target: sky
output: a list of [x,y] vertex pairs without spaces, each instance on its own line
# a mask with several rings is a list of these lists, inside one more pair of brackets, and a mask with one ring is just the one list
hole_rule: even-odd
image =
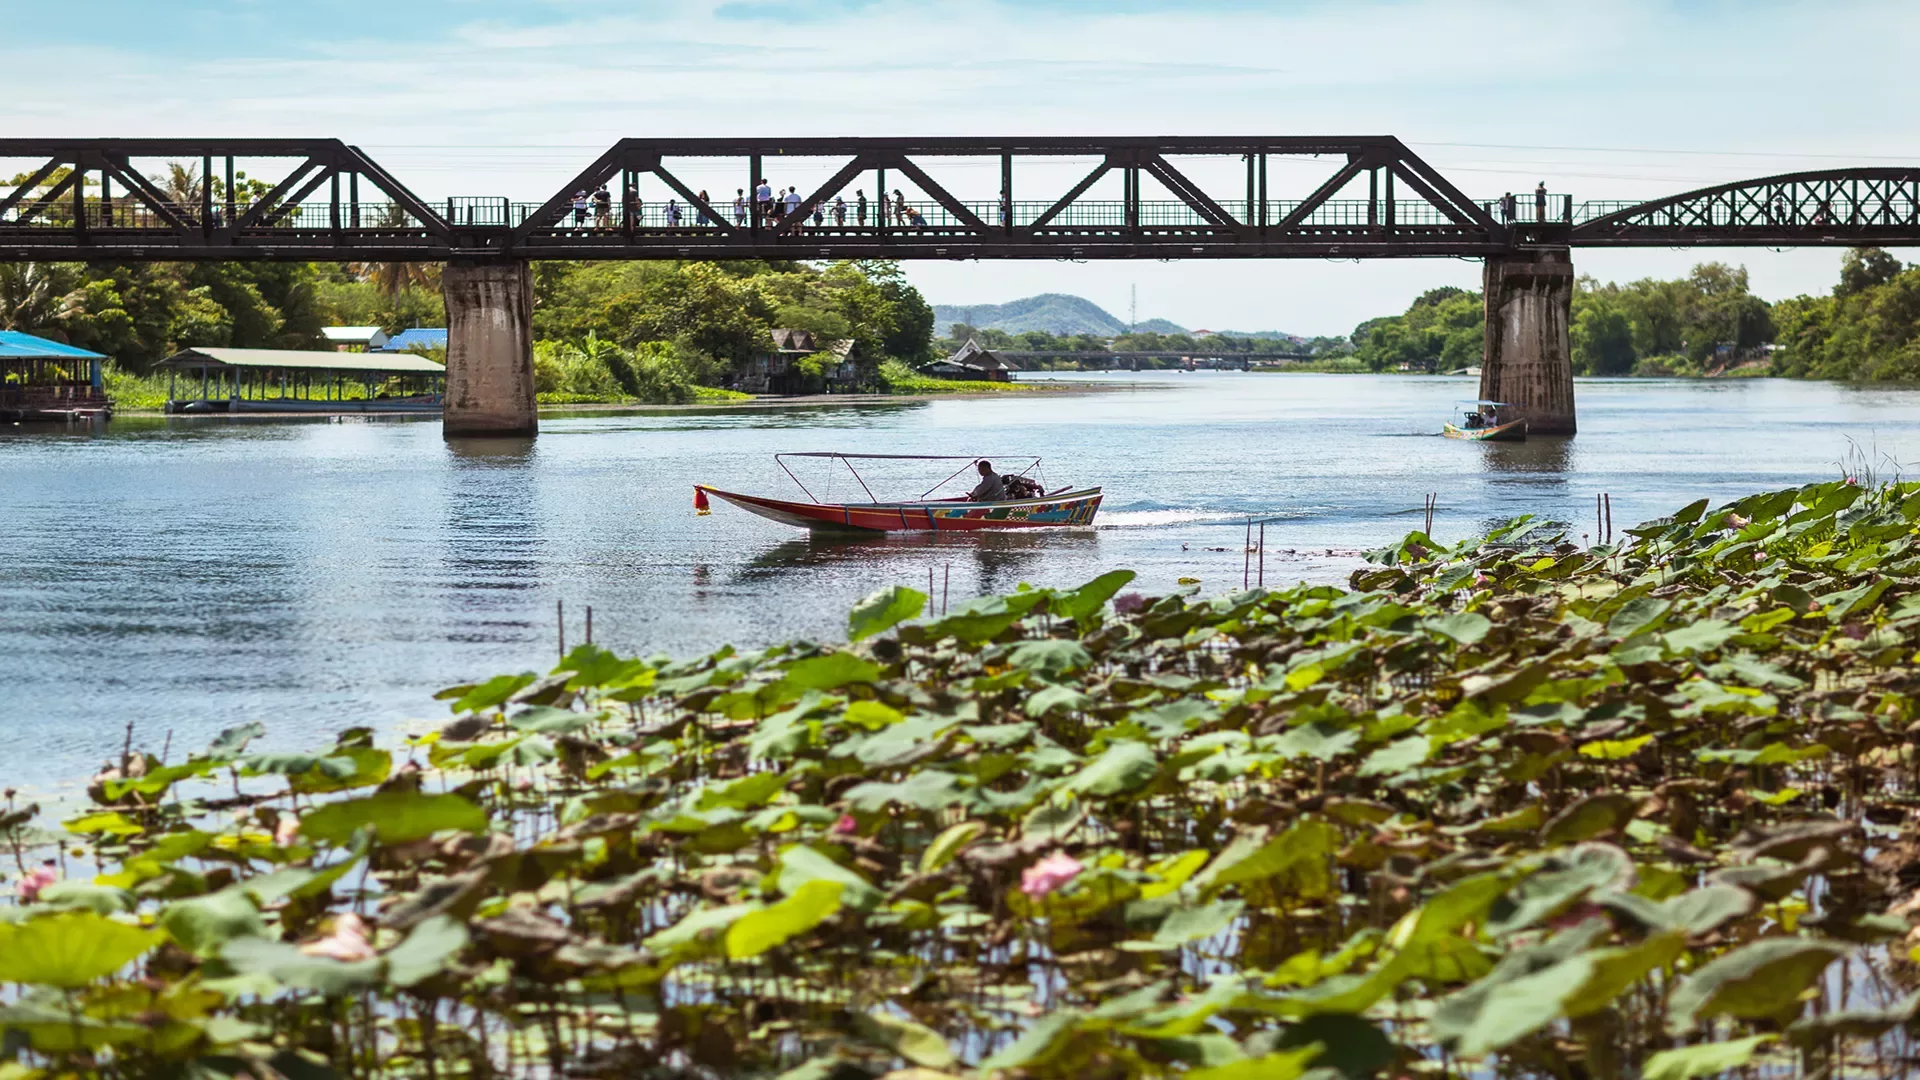
[[[494,194],[541,201],[619,137],[820,135],[1395,135],[1476,199],[1545,185],[1578,199],[1645,199],[1720,183],[1805,169],[1914,162],[1920,122],[1920,83],[1908,76],[1920,5],[1897,2],[1494,2],[1490,0],[988,0],[912,3],[871,0],[302,0],[89,0],[82,15],[53,4],[10,4],[0,63],[10,76],[6,136],[326,136],[359,145],[422,197]],[[1189,327],[1341,334],[1439,284],[1478,287],[1479,264],[1466,260],[1273,261],[907,263],[908,277],[935,303],[995,303],[1046,291],[1082,294],[1124,317],[1137,289],[1139,318],[1166,317]],[[1770,299],[1830,289],[1840,260],[1837,250],[1577,251],[1576,270],[1606,280],[1677,276],[1711,257],[1747,266],[1756,292]],[[1333,170],[1323,162],[1285,174],[1301,198]],[[998,176],[984,168],[968,197],[993,198]]]

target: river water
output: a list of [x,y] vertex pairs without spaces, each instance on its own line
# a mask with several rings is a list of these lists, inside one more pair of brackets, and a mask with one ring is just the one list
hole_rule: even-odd
[[[1454,399],[1476,396],[1467,378],[1216,373],[1080,376],[1105,391],[820,407],[584,414],[544,419],[538,441],[444,442],[437,422],[125,418],[90,436],[0,428],[0,783],[45,787],[85,775],[119,748],[127,721],[153,750],[170,731],[176,758],[224,727],[259,718],[280,746],[314,746],[345,727],[445,715],[429,693],[451,683],[550,664],[556,647],[556,601],[565,601],[571,641],[592,604],[595,640],[627,652],[688,654],[722,645],[843,635],[847,606],[883,584],[934,585],[956,600],[1029,582],[1070,586],[1116,566],[1137,569],[1148,592],[1194,576],[1210,591],[1241,585],[1245,521],[1268,517],[1267,582],[1343,579],[1354,551],[1420,526],[1424,494],[1439,493],[1435,533],[1451,539],[1525,512],[1592,532],[1595,493],[1611,493],[1616,529],[1688,503],[1835,476],[1854,447],[1886,462],[1920,454],[1920,391],[1781,381],[1581,380],[1578,437],[1476,445],[1435,437]],[[772,453],[827,449],[858,453],[1040,455],[1047,485],[1104,484],[1108,495],[1095,529],[1063,533],[820,540],[716,502],[711,517],[692,514],[691,484],[798,497]],[[863,466],[881,497],[917,495],[960,461]],[[794,469],[821,498],[849,497],[858,484],[815,459]]]

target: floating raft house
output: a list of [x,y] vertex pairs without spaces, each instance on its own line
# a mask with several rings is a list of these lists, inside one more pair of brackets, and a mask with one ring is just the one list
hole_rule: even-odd
[[102,364],[105,355],[17,331],[0,331],[0,420],[21,421],[108,418],[112,412],[112,400],[104,393]]
[[179,352],[157,365],[169,375],[168,413],[439,413],[443,407],[446,368],[429,358],[411,353],[367,353],[198,347]]

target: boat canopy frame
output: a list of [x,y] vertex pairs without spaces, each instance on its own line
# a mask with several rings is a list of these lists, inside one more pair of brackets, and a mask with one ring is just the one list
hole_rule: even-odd
[[[774,454],[775,461],[814,504],[823,504],[787,465],[785,458],[817,458],[838,460],[845,465],[874,504],[881,502],[852,464],[855,460],[963,461],[968,462],[920,495],[919,499],[924,500],[964,472],[974,463],[990,459],[985,455],[934,455],[847,453],[829,451],[783,452]],[[1039,456],[1031,456],[1030,462],[1015,475],[1023,476],[1039,467],[1043,458]],[[1030,455],[1000,455],[1015,460],[1027,460]]]

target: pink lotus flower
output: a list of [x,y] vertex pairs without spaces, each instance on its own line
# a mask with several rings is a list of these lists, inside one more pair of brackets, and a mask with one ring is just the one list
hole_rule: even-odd
[[842,814],[829,831],[835,835],[850,835],[858,832],[858,821],[850,814]]
[[335,917],[330,933],[325,936],[300,946],[300,951],[307,956],[323,957],[345,962],[355,962],[375,957],[375,951],[367,938],[367,926],[357,914],[349,912]]
[[298,816],[291,813],[282,813],[279,818],[275,828],[274,841],[277,845],[283,847],[290,846],[297,839],[300,822]]
[[1020,890],[1032,899],[1042,898],[1071,880],[1084,870],[1084,866],[1074,858],[1062,852],[1057,851],[1023,871]]
[[37,900],[39,893],[48,886],[59,881],[59,875],[51,860],[30,871],[19,880],[16,886],[17,895],[22,903],[31,903]]

